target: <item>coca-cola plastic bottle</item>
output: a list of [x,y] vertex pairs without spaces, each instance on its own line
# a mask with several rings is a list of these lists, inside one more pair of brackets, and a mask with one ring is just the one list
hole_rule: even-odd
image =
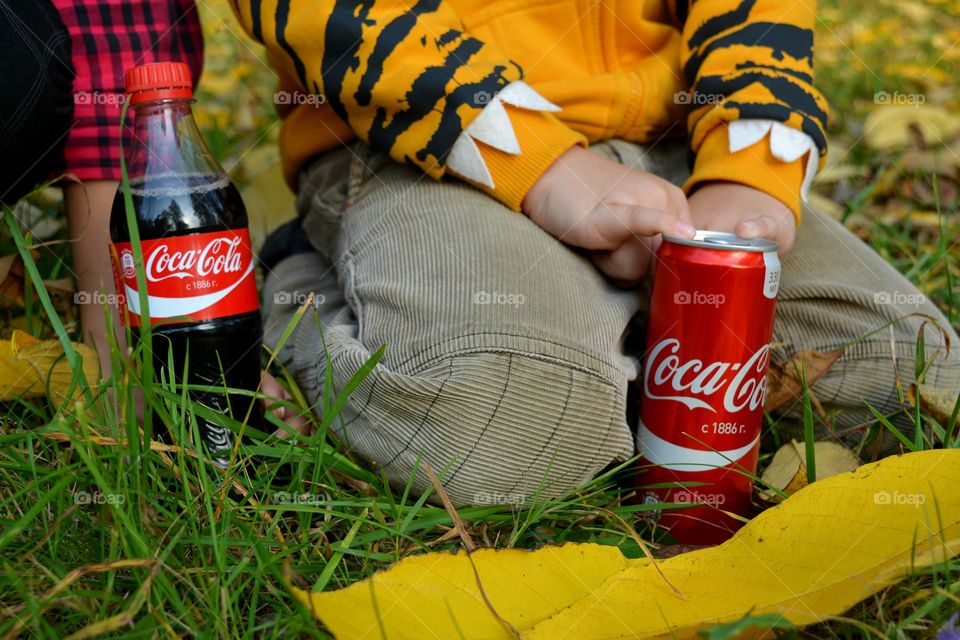
[[[187,64],[172,62],[138,66],[127,70],[124,80],[134,114],[134,141],[126,152],[130,188],[142,249],[143,265],[136,264],[127,222],[122,185],[116,196],[110,221],[111,249],[122,315],[138,340],[141,320],[136,268],[144,268],[155,364],[171,379],[182,382],[185,369],[188,384],[255,390],[259,383],[262,330],[246,211],[238,191],[205,145],[193,118],[190,70]],[[195,392],[191,397],[202,404],[239,421],[250,415],[249,424],[259,424],[262,415],[248,394]],[[224,466],[233,444],[232,432],[196,415],[201,436],[214,461]],[[171,352],[174,372],[166,366]]]

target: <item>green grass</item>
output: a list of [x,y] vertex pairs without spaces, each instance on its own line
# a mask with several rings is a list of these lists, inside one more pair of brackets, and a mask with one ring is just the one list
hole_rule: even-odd
[[[0,405],[0,639],[9,634],[52,639],[93,630],[111,637],[328,637],[315,620],[290,597],[288,580],[304,588],[331,589],[346,586],[410,554],[457,548],[458,541],[443,538],[453,524],[447,512],[406,489],[394,488],[344,448],[330,429],[351,388],[334,389],[329,378],[321,407],[308,407],[281,367],[272,367],[298,399],[289,405],[314,421],[314,435],[287,443],[225,417],[222,421],[248,438],[227,475],[195,456],[191,423],[206,410],[186,400],[186,389],[154,378],[149,359],[138,349],[129,360],[114,352],[117,376],[81,391],[79,404],[56,408],[41,400],[20,400]],[[818,186],[820,194],[841,204],[843,219],[945,311],[954,326],[960,326],[960,257],[953,240],[960,236],[957,202],[938,197],[938,228],[917,224],[909,214],[888,221],[882,214],[895,205],[910,211],[926,208],[904,185],[922,185],[936,191],[942,187],[932,174],[898,168],[899,154],[868,149],[858,139],[875,90],[933,91],[928,80],[897,75],[891,65],[918,62],[957,78],[958,62],[924,36],[958,28],[957,12],[937,4],[903,18],[910,43],[889,50],[890,18],[902,5],[885,2],[872,14],[849,0],[824,3],[818,35],[818,78],[829,94],[834,113],[833,140],[846,155],[843,162],[865,169],[864,176]],[[617,546],[632,558],[643,553],[616,517],[624,518],[645,540],[654,535],[648,512],[659,505],[628,505],[630,463],[559,499],[529,501],[522,510],[493,505],[459,510],[476,542],[501,548],[588,541]],[[752,621],[787,637],[834,638],[930,638],[960,606],[960,561],[955,560],[915,575],[857,605],[842,618],[799,631],[768,617]],[[21,251],[29,269],[24,305],[0,305],[0,323],[6,332],[15,326],[45,337],[77,337],[76,310],[48,299],[37,281],[69,275],[67,245],[34,246],[36,258],[25,252],[32,239],[0,233],[0,255]],[[218,111],[207,117],[208,140],[228,166],[240,161],[252,142],[269,145],[275,136],[260,104],[252,125],[233,135]],[[918,436],[899,435],[906,451],[958,443],[957,410],[947,425],[905,403]],[[172,427],[184,450],[160,451],[143,447],[131,409],[135,391],[146,388],[147,415]],[[879,415],[858,450],[884,430],[896,432],[891,416]],[[806,394],[801,429],[810,440],[817,420]],[[213,47],[234,48],[224,20],[210,37]],[[48,218],[61,215],[55,198],[35,197]],[[247,76],[269,83],[270,76],[247,58]],[[714,628],[710,638],[737,637],[738,625]],[[777,421],[767,421],[769,441],[782,441]],[[899,172],[888,189],[890,167]],[[858,59],[875,73],[858,68]]]

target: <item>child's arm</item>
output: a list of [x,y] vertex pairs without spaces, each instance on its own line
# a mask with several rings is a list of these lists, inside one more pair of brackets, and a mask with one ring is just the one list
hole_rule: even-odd
[[788,3],[771,0],[700,0],[692,2],[677,1],[673,7],[683,27],[682,68],[694,99],[688,122],[689,144],[696,157],[692,176],[685,186],[690,197],[691,213],[699,226],[767,236],[779,241],[784,251],[792,244],[796,221],[800,216],[801,199],[817,168],[825,160],[827,105],[822,95],[812,86],[812,55],[815,3],[810,0]]
[[[360,4],[328,0],[297,4],[285,0],[240,0],[234,4],[242,25],[299,84],[327,98],[321,109],[332,109],[358,137],[386,151],[397,161],[413,163],[436,179],[450,169],[514,210],[526,212],[537,224],[567,243],[594,250],[598,266],[617,280],[632,281],[644,274],[650,253],[646,237],[663,231],[678,233],[677,217],[686,214],[686,202],[679,190],[661,179],[605,161],[578,147],[587,141],[550,112],[558,109],[521,81],[523,71],[500,50],[466,33],[459,17],[444,0],[368,0]],[[507,126],[488,126],[483,145],[476,145],[464,132],[498,93],[513,130],[508,142],[494,140]]]
[[[104,311],[104,306],[113,314],[115,288],[110,257],[108,249],[110,212],[118,184],[118,180],[92,180],[81,183],[68,183],[63,190],[70,235],[73,268],[78,292],[80,322],[84,340],[98,351],[102,373],[106,377],[109,373],[111,365]],[[122,331],[115,333],[122,350],[124,337]],[[114,322],[119,320],[118,314],[114,314]]]
[[[256,40],[264,44],[272,61],[301,86],[326,98],[320,109],[332,110],[361,139],[388,152],[395,161],[412,163],[435,179],[446,173],[455,144],[463,131],[480,115],[490,98],[524,77],[521,69],[505,53],[467,33],[459,17],[445,0],[368,0],[356,3],[333,0],[294,3],[287,0],[238,0],[232,4],[243,27]],[[552,106],[540,97],[541,108],[511,109],[514,126],[535,133],[520,142],[520,151],[502,168],[490,154],[483,154],[496,186],[487,192],[515,210],[534,181],[561,154],[575,144],[584,144],[586,139],[548,112]],[[526,95],[539,97],[531,88]]]

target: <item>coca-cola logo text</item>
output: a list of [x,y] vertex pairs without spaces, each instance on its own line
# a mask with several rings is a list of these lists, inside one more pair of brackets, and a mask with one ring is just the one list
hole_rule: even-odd
[[146,276],[149,282],[157,282],[174,277],[178,278],[201,277],[241,271],[243,267],[242,257],[238,249],[241,241],[241,237],[225,238],[221,237],[213,239],[202,248],[183,251],[176,250],[172,252],[167,244],[161,244],[149,255],[146,265]]
[[680,357],[680,340],[668,337],[656,344],[649,352],[644,372],[644,395],[653,400],[677,401],[692,409],[706,409],[713,412],[718,411],[708,400],[718,392],[723,391],[723,409],[730,414],[746,409],[754,411],[763,405],[766,393],[766,376],[769,359],[769,344],[763,345],[745,362],[705,362],[694,357],[684,362]]

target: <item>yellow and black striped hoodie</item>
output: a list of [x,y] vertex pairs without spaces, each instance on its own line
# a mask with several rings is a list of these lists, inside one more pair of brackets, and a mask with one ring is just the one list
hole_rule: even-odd
[[[457,141],[492,101],[507,114],[514,133],[508,144],[487,144],[479,133],[471,148],[479,152],[488,180],[466,172],[473,182],[516,211],[533,182],[570,146],[614,137],[651,143],[665,136],[687,135],[694,170],[686,189],[707,181],[722,180],[746,184],[770,193],[799,213],[801,186],[825,155],[826,100],[812,87],[814,0],[508,0],[232,0],[244,29],[266,46],[271,61],[281,73],[281,89],[323,95],[325,102],[281,105],[284,170],[292,185],[305,160],[357,136],[386,151],[397,161],[413,163],[436,179],[453,170],[447,165]],[[490,98],[523,81],[560,110],[526,108]],[[798,156],[806,140],[812,153]]]

